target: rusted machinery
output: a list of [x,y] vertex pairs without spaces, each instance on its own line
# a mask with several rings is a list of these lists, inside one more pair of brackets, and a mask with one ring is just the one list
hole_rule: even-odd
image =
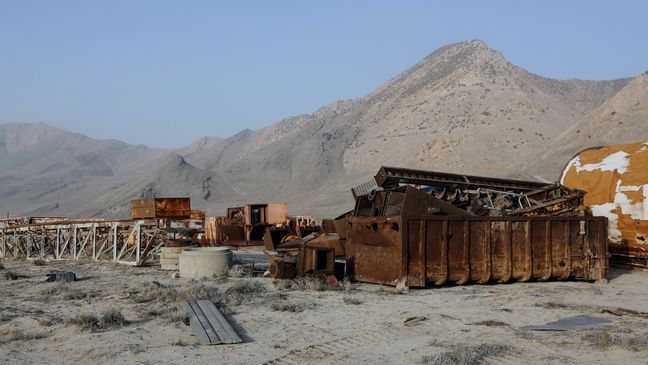
[[289,233],[287,228],[288,222],[287,205],[283,203],[271,203],[267,204],[248,204],[244,206],[228,208],[226,217],[207,218],[206,244],[210,245],[217,244],[224,244],[230,246],[258,246],[263,245],[263,237],[267,229],[282,231],[284,235]]
[[301,238],[315,232],[319,232],[322,229],[314,224],[314,216],[288,216],[287,205],[283,203],[271,203],[267,204],[250,204],[240,207],[227,208],[227,217],[210,217],[206,219],[205,245],[250,246],[260,246],[264,244],[264,235],[269,231],[274,241],[278,243],[284,237],[288,235],[295,235]]
[[347,226],[346,255],[348,273],[355,280],[391,285],[425,286],[431,284],[458,283],[519,280],[518,281],[560,279],[598,280],[605,278],[607,270],[607,221],[605,217],[588,217],[580,206],[583,196],[581,191],[566,188],[558,184],[549,184],[383,167],[375,177],[377,188],[361,193],[359,189],[354,190],[356,206]]
[[638,143],[592,148],[582,151],[569,161],[560,180],[566,186],[587,191],[583,202],[594,214],[607,217],[609,222],[608,232],[613,263],[648,268],[648,143]]
[[191,216],[190,198],[152,198],[148,199],[139,199],[131,201],[131,219],[151,219],[160,218],[183,219],[189,219]]
[[[579,214],[578,209],[583,203],[584,192],[577,189],[569,189],[557,183],[549,184],[537,182],[453,174],[437,172],[389,167],[381,167],[375,177],[378,190],[395,188],[403,184],[416,186],[442,200],[449,202],[455,206],[465,210],[473,215],[484,216],[519,215],[568,215]],[[356,199],[363,196],[354,192]],[[364,195],[371,199],[372,192]]]
[[[269,247],[266,245],[266,253],[268,254],[270,275],[274,278],[293,278],[297,276],[313,275],[323,277],[336,274],[336,257],[344,257],[345,253],[344,247],[337,234],[318,233],[314,233],[306,237],[285,242],[277,247]],[[343,276],[343,267],[342,272],[339,276]]]
[[[311,275],[322,277],[334,275],[341,280],[345,275],[345,258],[346,228],[348,216],[345,214],[333,220],[325,220],[322,224],[323,230],[312,233],[302,238],[290,235],[280,238],[268,231],[264,238],[264,252],[268,255],[270,275],[274,278],[290,279],[299,276]],[[340,227],[339,231],[335,227]]]

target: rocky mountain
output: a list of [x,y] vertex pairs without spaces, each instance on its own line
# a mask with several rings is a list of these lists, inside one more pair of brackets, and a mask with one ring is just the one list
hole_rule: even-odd
[[[116,141],[98,141],[42,125],[0,125],[0,180],[0,202],[17,213],[68,214],[123,216],[128,200],[135,197],[158,195],[190,195],[195,205],[213,214],[220,214],[229,206],[243,202],[287,201],[291,213],[332,216],[352,207],[349,187],[370,179],[381,164],[494,176],[556,180],[564,163],[581,147],[593,144],[626,142],[628,138],[647,139],[645,126],[646,116],[646,76],[608,81],[554,80],[532,74],[508,62],[500,52],[491,49],[482,41],[468,41],[444,46],[363,98],[337,101],[310,114],[287,118],[256,131],[244,130],[229,138],[202,138],[190,146],[174,151],[149,149],[143,146],[128,146]],[[31,131],[19,136],[19,128]]]
[[530,173],[537,175],[545,171],[556,171],[562,169],[568,160],[580,151],[586,148],[606,145],[612,143],[626,143],[638,141],[648,141],[648,71],[630,81],[624,88],[604,103],[592,111],[557,137],[538,164],[532,167]]
[[131,145],[115,140],[100,141],[78,134],[51,127],[42,124],[8,124],[0,125],[0,204],[4,214],[15,215],[25,214],[34,215],[68,215],[73,214],[105,192],[131,181],[152,165],[163,163],[171,152],[170,150],[155,150],[142,145]]
[[183,157],[177,154],[173,154],[161,165],[119,188],[106,193],[86,206],[80,215],[93,215],[117,217],[127,217],[130,213],[130,200],[157,197],[190,197],[193,209],[210,210],[212,202],[221,202],[244,203],[239,195],[216,173],[211,171],[200,169],[186,162]]

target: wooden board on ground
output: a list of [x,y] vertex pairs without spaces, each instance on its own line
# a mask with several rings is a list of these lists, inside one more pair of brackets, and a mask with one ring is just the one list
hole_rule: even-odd
[[211,300],[187,300],[184,304],[189,316],[191,326],[194,330],[201,344],[209,344],[213,345],[220,344],[229,344],[242,343],[241,339]]

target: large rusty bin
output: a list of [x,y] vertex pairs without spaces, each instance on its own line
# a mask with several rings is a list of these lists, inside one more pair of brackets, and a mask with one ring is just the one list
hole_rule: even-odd
[[349,217],[346,250],[348,269],[353,279],[366,282],[390,285],[404,284],[414,287],[449,283],[464,284],[470,282],[480,283],[536,280],[541,281],[574,279],[591,281],[604,279],[608,269],[607,246],[607,221],[606,217],[549,216],[497,217],[458,216],[400,216]]

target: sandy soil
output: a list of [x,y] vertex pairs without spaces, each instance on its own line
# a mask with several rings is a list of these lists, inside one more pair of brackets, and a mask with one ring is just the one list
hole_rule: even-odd
[[[274,283],[268,278],[229,278],[225,280],[192,281],[172,278],[170,273],[154,267],[140,268],[85,261],[59,261],[36,267],[31,261],[1,261],[6,269],[0,271],[0,364],[68,364],[72,363],[151,364],[253,364],[272,363],[305,364],[390,363],[463,364],[484,362],[494,364],[646,364],[648,360],[648,318],[627,312],[621,316],[605,312],[605,308],[621,308],[638,311],[648,310],[648,273],[611,270],[609,283],[561,282],[459,286],[397,292],[394,288],[355,283],[336,290],[307,290],[295,283],[286,282]],[[245,342],[235,345],[197,346],[192,329],[184,323],[184,314],[175,310],[181,300],[192,295],[208,295],[217,301]],[[614,320],[613,324],[603,328],[561,332],[521,331],[520,326],[543,323],[578,314],[588,314]],[[53,270],[75,271],[81,280],[67,284],[45,282],[45,274]],[[109,308],[123,314],[128,323],[101,316]],[[427,319],[414,326],[404,326],[404,320],[421,315]],[[83,314],[99,315],[97,323],[84,322]],[[19,278],[9,281],[3,274],[12,271]]]

